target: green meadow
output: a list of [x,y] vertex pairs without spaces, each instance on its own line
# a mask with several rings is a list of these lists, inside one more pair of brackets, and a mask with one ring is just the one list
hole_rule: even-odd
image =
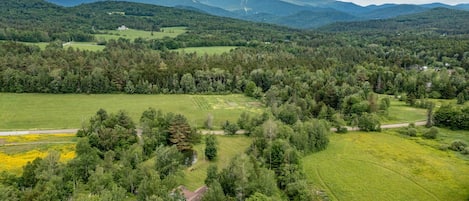
[[96,43],[92,42],[68,42],[70,43],[65,43],[63,46],[65,49],[70,47],[73,48],[81,50],[96,51],[101,51],[106,47],[102,45],[97,45]]
[[192,166],[188,168],[184,171],[185,175],[183,181],[180,182],[190,190],[195,190],[203,185],[206,177],[206,171],[210,164],[216,164],[219,171],[220,171],[229,164],[230,160],[235,156],[244,152],[252,142],[252,139],[244,135],[227,136],[225,135],[218,135],[216,136],[218,144],[217,147],[217,158],[211,162],[205,159],[204,154],[205,144],[203,139],[203,143],[197,144],[194,148],[197,152],[198,158],[196,163]]
[[[91,51],[101,51],[106,47],[102,45],[98,45],[94,42],[69,42],[63,44],[63,48],[66,49],[71,47],[75,49]],[[36,43],[28,42],[21,42],[21,43],[29,45],[33,45],[38,46],[41,50],[45,50],[46,48],[50,43],[48,42],[40,42]]]
[[225,95],[137,95],[115,94],[92,95],[80,94],[22,94],[0,93],[0,130],[23,130],[46,129],[73,128],[79,128],[85,123],[101,108],[111,113],[121,110],[127,111],[134,121],[138,122],[142,112],[150,107],[160,109],[164,112],[180,113],[186,116],[192,126],[201,127],[209,114],[213,115],[213,126],[218,127],[227,120],[235,122],[242,112],[261,113],[264,109],[259,101],[239,94]]
[[408,105],[404,102],[403,101],[399,101],[396,99],[392,97],[390,97],[391,101],[391,105],[388,111],[388,115],[382,116],[381,120],[381,124],[407,123],[412,122],[425,121],[426,119],[427,110],[425,109],[420,108],[412,107]]
[[234,46],[215,46],[213,47],[197,47],[183,48],[175,50],[176,51],[186,53],[195,53],[200,56],[202,56],[206,54],[209,55],[215,55],[225,53],[227,53],[236,48],[238,47]]
[[116,40],[120,38],[123,38],[128,39],[133,41],[133,40],[138,38],[149,39],[161,39],[165,37],[169,37],[172,38],[176,37],[181,34],[187,32],[186,27],[169,27],[165,28],[162,28],[161,31],[157,32],[146,31],[140,30],[131,29],[125,30],[103,30],[101,34],[95,34],[96,39],[101,40],[101,39],[108,40],[112,39]]
[[430,146],[423,146],[414,140],[392,134],[352,132],[344,135],[334,134],[330,136],[330,144],[327,150],[306,156],[303,160],[303,164],[308,180],[313,184],[326,191],[331,200],[466,200],[469,196],[469,162],[458,157],[454,151],[442,151]]

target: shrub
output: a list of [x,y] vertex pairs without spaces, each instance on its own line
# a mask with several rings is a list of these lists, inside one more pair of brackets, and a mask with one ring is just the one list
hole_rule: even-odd
[[465,147],[467,148],[463,148],[465,149],[460,152],[460,153],[466,155],[468,155],[469,153],[469,148]]
[[443,151],[447,151],[448,150],[450,146],[446,144],[443,144],[439,146],[439,150]]
[[370,131],[381,131],[381,125],[379,121],[379,119],[376,115],[367,113],[365,113],[359,117],[358,122],[358,128],[363,131],[369,132]]
[[414,128],[408,128],[406,133],[408,136],[415,137],[417,136],[417,130]]
[[205,152],[204,152],[207,159],[209,160],[213,160],[217,155],[217,143],[216,139],[214,135],[207,135],[205,141],[206,145]]
[[348,132],[348,128],[344,126],[339,126],[341,127],[338,127],[336,132],[339,133],[347,133]]
[[213,127],[213,118],[214,118],[212,114],[208,114],[207,117],[206,121],[204,122],[204,126],[206,129],[210,129],[210,131]]
[[451,150],[460,152],[466,149],[467,145],[467,143],[461,140],[456,140],[452,142],[450,147],[449,147]]
[[229,135],[233,135],[236,134],[236,133],[239,129],[238,125],[234,123],[230,123],[229,121],[226,121],[224,125],[222,126],[225,134]]
[[439,132],[438,128],[434,127],[431,127],[430,129],[426,131],[423,135],[424,138],[431,139],[436,139],[439,133]]

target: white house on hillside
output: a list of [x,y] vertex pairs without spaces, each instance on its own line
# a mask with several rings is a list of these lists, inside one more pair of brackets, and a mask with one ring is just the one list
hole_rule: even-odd
[[129,28],[124,25],[123,25],[119,27],[118,26],[117,30],[121,31],[125,30],[128,30]]

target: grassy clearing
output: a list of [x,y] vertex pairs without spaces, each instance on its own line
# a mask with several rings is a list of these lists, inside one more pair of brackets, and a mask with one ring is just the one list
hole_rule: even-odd
[[105,30],[103,34],[95,34],[96,39],[101,40],[101,39],[106,40],[114,39],[115,40],[122,38],[128,39],[133,41],[133,40],[137,38],[150,39],[161,39],[165,37],[169,37],[172,38],[176,37],[181,34],[185,33],[187,31],[186,27],[168,27],[166,28],[162,28],[160,32],[155,32],[147,31],[131,29],[119,31],[120,30]]
[[371,133],[353,132],[345,135],[332,134],[330,145],[327,150],[307,156],[303,161],[304,167],[309,181],[327,191],[329,196],[334,200],[466,200],[469,196],[469,162],[458,158],[453,151],[441,151],[428,146],[423,146],[410,139],[384,133]]
[[234,46],[215,46],[213,47],[194,47],[177,49],[176,51],[180,52],[189,53],[195,53],[200,56],[202,56],[206,54],[209,55],[215,55],[225,53],[227,53],[236,48],[238,47]]
[[123,108],[137,123],[143,111],[151,107],[167,112],[179,113],[185,115],[188,119],[192,126],[201,127],[209,114],[213,115],[214,119],[213,126],[218,127],[227,120],[232,121],[236,121],[241,113],[245,111],[256,113],[261,113],[263,108],[257,100],[237,94],[229,95],[136,95],[114,94],[97,95],[75,94],[22,94],[0,93],[0,130],[24,130],[47,129],[72,128],[79,128],[85,123],[101,108],[113,113]]
[[[63,44],[63,48],[66,49],[70,47],[72,47],[75,49],[91,51],[102,51],[105,47],[106,46],[98,45],[94,42],[68,42],[70,43],[65,43]],[[29,45],[33,45],[38,46],[41,50],[45,50],[46,48],[50,43],[48,42],[40,42],[36,43],[28,42],[21,42],[21,43]]]
[[251,144],[252,140],[246,136],[242,135],[230,136],[223,136],[219,135],[221,136],[217,136],[218,146],[218,151],[217,158],[214,162],[210,162],[204,159],[204,154],[205,144],[203,143],[196,145],[195,148],[198,154],[198,160],[196,164],[189,168],[185,170],[185,177],[182,182],[187,188],[191,190],[195,190],[204,184],[204,180],[206,179],[206,171],[209,165],[216,162],[219,171],[228,165],[231,159],[235,156],[244,152],[248,147]]
[[40,42],[36,43],[28,42],[19,42],[27,45],[33,45],[38,46],[41,50],[45,50],[46,48],[49,44],[49,42]]
[[64,48],[68,48],[70,47],[81,50],[94,51],[101,51],[106,47],[102,45],[98,45],[94,42],[72,42],[64,44]]
[[404,102],[403,101],[399,101],[393,97],[391,96],[387,96],[389,97],[391,101],[391,105],[388,111],[388,115],[386,116],[381,116],[381,124],[407,123],[410,122],[425,121],[426,119],[426,114],[427,110],[419,108],[411,107]]
[[61,153],[60,161],[65,162],[75,157],[75,146],[76,138],[74,134],[43,134],[39,135],[32,135],[10,136],[0,136],[0,162],[0,171],[8,171],[16,174],[20,174],[24,165],[29,161],[31,161],[38,157],[44,158],[50,151],[54,150]]

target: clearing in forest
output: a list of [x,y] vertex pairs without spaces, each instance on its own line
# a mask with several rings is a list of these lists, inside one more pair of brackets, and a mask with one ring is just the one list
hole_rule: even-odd
[[137,30],[133,29],[121,30],[103,30],[101,34],[95,34],[96,39],[99,40],[108,40],[112,39],[116,40],[120,38],[123,38],[128,39],[132,41],[138,38],[147,39],[161,39],[165,37],[168,37],[173,38],[188,31],[186,27],[167,27],[165,28],[161,28],[161,30],[152,32],[152,31]]

